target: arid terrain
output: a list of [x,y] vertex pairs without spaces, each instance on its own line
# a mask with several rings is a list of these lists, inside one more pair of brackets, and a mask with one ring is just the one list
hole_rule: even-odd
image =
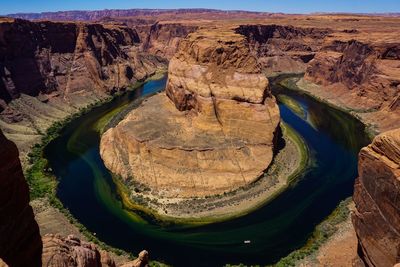
[[[52,206],[46,196],[29,202],[28,188],[23,176],[32,165],[28,156],[53,126],[95,104],[99,104],[126,90],[131,90],[158,72],[168,72],[166,91],[152,97],[131,112],[115,127],[108,130],[101,139],[101,152],[106,166],[124,180],[135,179],[161,196],[172,198],[193,196],[204,197],[229,192],[258,181],[275,157],[276,135],[280,130],[280,117],[275,98],[271,93],[267,79],[282,74],[305,74],[296,84],[299,89],[322,101],[348,112],[361,120],[373,135],[379,134],[369,146],[361,150],[359,157],[359,177],[356,181],[352,216],[342,223],[342,227],[317,252],[309,262],[299,261],[298,265],[347,266],[351,263],[361,266],[392,266],[397,263],[400,249],[400,218],[398,207],[400,148],[400,18],[393,16],[378,16],[339,14],[292,15],[234,11],[199,10],[120,10],[23,14],[0,18],[0,134],[1,152],[0,201],[0,258],[10,266],[60,266],[71,262],[77,266],[113,266],[128,262],[126,266],[144,266],[149,259],[146,251],[132,263],[127,256],[118,257],[97,247],[71,223],[59,209]],[[289,167],[296,168],[296,159],[292,159]]]

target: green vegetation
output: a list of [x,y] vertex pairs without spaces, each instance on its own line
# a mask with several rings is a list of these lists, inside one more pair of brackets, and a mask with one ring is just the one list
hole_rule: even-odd
[[328,216],[325,220],[316,227],[312,235],[307,242],[305,246],[299,249],[294,251],[287,256],[283,258],[277,263],[272,266],[279,267],[295,266],[298,261],[303,259],[306,257],[311,255],[317,251],[332,235],[336,233],[339,228],[339,224],[345,221],[349,217],[350,211],[348,206],[351,201],[351,196],[345,200],[341,202],[333,212],[332,214]]
[[44,158],[43,151],[46,146],[53,140],[58,137],[61,130],[69,123],[75,119],[85,114],[94,108],[112,100],[112,97],[92,103],[84,108],[82,108],[76,113],[65,118],[64,120],[53,123],[47,130],[42,138],[40,143],[33,146],[31,151],[28,155],[28,161],[31,166],[26,171],[25,176],[28,182],[30,190],[31,199],[46,197],[50,195],[55,195],[57,184],[56,178],[52,175],[51,170],[48,165],[48,161]]
[[[102,249],[116,254],[117,255],[124,255],[132,259],[136,258],[135,256],[123,250],[112,247],[101,241],[74,217],[69,210],[64,207],[61,201],[57,198],[56,194],[58,182],[56,178],[53,174],[47,160],[44,156],[44,149],[51,141],[57,138],[64,127],[68,124],[97,107],[110,102],[125,92],[121,92],[109,97],[94,102],[82,108],[77,112],[60,121],[53,123],[44,133],[40,143],[34,145],[30,153],[28,153],[28,161],[30,165],[25,172],[25,176],[27,180],[30,190],[30,196],[31,200],[38,199],[46,199],[51,206],[59,210],[69,221],[73,225],[86,237],[88,241],[92,242]],[[105,118],[96,125],[98,130],[102,131],[105,126],[122,108],[106,115]],[[159,262],[152,261],[149,266],[156,267],[164,267],[169,266]],[[139,88],[144,82],[138,82],[127,89],[130,91]],[[158,71],[156,75],[160,76],[161,75]]]
[[[287,183],[267,197],[255,205],[243,209],[235,213],[223,215],[214,215],[198,217],[191,217],[179,218],[171,216],[165,214],[161,214],[149,206],[149,202],[153,202],[148,197],[139,195],[132,197],[131,192],[133,188],[138,189],[139,185],[135,184],[126,184],[123,179],[113,174],[113,180],[116,186],[118,194],[125,210],[129,211],[132,217],[135,217],[138,221],[136,214],[138,213],[158,222],[179,224],[189,226],[196,226],[225,221],[240,217],[253,212],[274,199],[288,188],[306,169],[310,164],[309,150],[306,144],[300,135],[295,130],[285,123],[281,122],[281,128],[286,140],[287,139],[294,143],[297,148],[298,154],[294,156],[299,158],[300,161],[296,169],[292,170],[291,174],[287,178]],[[234,191],[222,194],[211,196],[206,196],[205,199],[222,199],[226,197],[232,196],[243,190],[248,190],[248,187],[242,187]],[[274,162],[271,164],[281,164],[278,162]],[[134,179],[129,180],[134,181]]]
[[[283,258],[275,264],[269,266],[271,267],[282,267],[295,266],[301,260],[316,253],[321,246],[332,236],[339,230],[339,224],[347,220],[350,214],[348,206],[351,201],[351,196],[341,202],[333,212],[321,223],[316,227],[312,235],[308,240],[305,246],[299,249],[294,251],[287,256]],[[236,265],[232,265],[228,264],[224,267],[246,267],[247,265],[242,264]],[[252,265],[252,267],[260,266],[258,265]]]
[[297,147],[300,154],[300,163],[297,169],[293,171],[293,172],[288,178],[288,185],[296,179],[299,175],[305,171],[310,162],[309,150],[306,144],[300,135],[291,127],[287,124],[283,122],[281,122],[281,128],[284,136],[285,136],[289,137],[287,138],[293,141]]
[[364,123],[363,119],[360,117],[359,113],[373,112],[375,110],[359,110],[351,109],[347,107],[338,106],[307,91],[299,87],[297,84],[302,76],[302,75],[291,76],[289,75],[283,75],[275,78],[273,82],[285,88],[293,91],[300,92],[332,108],[343,112],[355,118],[359,121],[364,124],[365,128],[365,132],[369,139],[371,140],[378,134],[378,130],[377,130],[375,125]]

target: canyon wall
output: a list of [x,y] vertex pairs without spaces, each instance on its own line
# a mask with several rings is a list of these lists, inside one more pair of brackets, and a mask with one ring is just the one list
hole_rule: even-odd
[[376,124],[379,130],[383,131],[393,129],[399,127],[400,105],[400,43],[392,42],[361,41],[354,39],[345,41],[343,40],[335,40],[328,42],[316,55],[306,68],[305,80],[320,85],[319,92],[320,96],[325,99],[332,99],[334,103],[356,113],[368,123]]
[[327,28],[296,27],[289,25],[279,25],[273,24],[271,25],[242,25],[237,28],[236,31],[246,36],[251,46],[251,50],[255,53],[265,73],[269,76],[285,73],[305,73],[308,63],[313,59],[315,55],[321,48],[325,37],[333,31]]
[[[167,59],[171,59],[177,51],[178,47],[180,41],[185,38],[188,34],[193,32],[197,30],[198,26],[190,24],[176,23],[161,23],[157,22],[152,24],[143,35],[142,41],[143,49],[151,54],[157,55]],[[139,28],[137,25],[135,28]]]
[[59,120],[87,105],[125,88],[154,74],[157,69],[165,66],[166,62],[161,58],[141,52],[139,36],[135,30],[122,24],[101,24],[41,22],[31,22],[22,20],[2,19],[0,23],[0,125],[7,136],[17,143],[23,151],[39,139],[44,130],[51,125],[54,121]]
[[391,267],[400,261],[400,215],[399,217],[400,203],[399,195],[400,189],[400,130],[395,130],[386,132],[376,137],[371,145],[362,149],[359,155],[359,177],[356,182],[355,186],[355,190],[353,198],[356,205],[356,211],[352,217],[359,243],[359,256],[367,266]]
[[7,139],[0,130],[0,218],[0,258],[7,264],[13,267],[36,266],[41,266],[42,243],[38,226],[35,220],[32,208],[29,204],[29,191],[28,186],[23,175],[22,168],[18,156],[18,150],[14,143]]
[[[35,220],[32,208],[29,204],[29,190],[28,185],[23,174],[22,167],[18,155],[18,150],[15,144],[7,139],[0,130],[0,216],[0,266],[4,266],[4,263],[11,267],[24,267],[28,266],[37,267],[43,266],[50,267],[70,266],[81,267],[115,267],[116,265],[113,259],[108,253],[97,248],[94,244],[83,241],[72,235],[66,237],[51,234],[41,237],[38,225]],[[138,259],[130,262],[120,263],[126,266],[145,266],[148,262],[148,255],[147,251],[142,251],[139,255]]]
[[268,81],[262,73],[256,58],[250,52],[249,44],[244,36],[236,33],[232,29],[216,29],[198,30],[180,42],[178,51],[170,62],[166,92],[152,97],[145,101],[138,109],[134,110],[114,128],[108,130],[102,137],[100,148],[105,165],[113,172],[121,176],[127,184],[143,185],[156,194],[168,197],[191,197],[218,194],[236,189],[257,179],[272,161],[276,134],[280,118],[278,108],[274,98],[270,92]]

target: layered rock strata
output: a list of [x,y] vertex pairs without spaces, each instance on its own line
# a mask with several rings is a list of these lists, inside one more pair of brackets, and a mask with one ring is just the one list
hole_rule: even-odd
[[41,134],[55,121],[62,119],[89,104],[105,98],[119,90],[123,90],[138,81],[142,81],[154,73],[159,68],[165,66],[166,62],[160,58],[141,52],[139,36],[135,30],[122,24],[108,24],[61,22],[31,22],[18,19],[0,19],[0,125],[7,136],[17,143],[24,153],[26,148],[39,139]]
[[270,164],[273,157],[274,140],[280,119],[278,108],[268,86],[268,81],[262,73],[256,58],[250,52],[249,44],[244,36],[229,29],[199,30],[180,42],[177,54],[170,61],[166,94],[159,94],[148,99],[138,109],[134,110],[114,128],[110,129],[102,137],[100,148],[105,165],[113,172],[121,176],[125,182],[144,185],[155,193],[168,197],[187,197],[213,195],[233,190],[256,180]]
[[359,177],[356,182],[355,186],[355,190],[353,198],[357,209],[352,218],[359,242],[359,249],[358,254],[367,266],[391,267],[400,261],[400,218],[399,214],[400,206],[399,198],[400,186],[400,130],[396,130],[386,132],[376,137],[371,145],[362,149],[359,155]]
[[320,85],[317,94],[324,99],[332,100],[334,103],[359,114],[365,121],[370,122],[377,125],[382,131],[396,128],[400,126],[399,120],[400,112],[400,70],[399,66],[400,62],[400,43],[389,42],[385,43],[359,41],[354,39],[349,41],[335,40],[327,43],[308,65],[305,76],[305,80]]
[[0,224],[0,258],[8,265],[13,267],[36,266],[41,266],[42,243],[38,226],[34,218],[33,210],[29,204],[29,191],[28,186],[23,175],[22,168],[18,156],[18,150],[14,143],[5,138],[0,129]]
[[[142,42],[143,49],[148,52],[152,54],[157,55],[169,59],[173,57],[177,50],[180,41],[185,38],[188,34],[193,32],[197,30],[198,26],[189,24],[175,23],[162,23],[156,22],[148,28],[146,32],[141,35],[143,35]],[[135,28],[144,28],[142,27],[136,27]]]
[[325,38],[334,31],[328,28],[297,27],[286,25],[280,25],[272,24],[270,25],[242,25],[237,28],[236,31],[246,36],[251,46],[251,50],[256,54],[265,73],[270,76],[282,73],[305,73],[308,63],[313,59],[315,55],[321,48]]

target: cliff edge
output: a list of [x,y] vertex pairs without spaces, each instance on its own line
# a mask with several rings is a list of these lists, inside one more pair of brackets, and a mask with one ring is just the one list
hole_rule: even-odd
[[212,195],[230,191],[255,181],[271,163],[273,156],[275,133],[278,129],[280,119],[278,106],[270,91],[268,81],[262,73],[256,58],[250,53],[249,44],[244,36],[236,33],[232,29],[217,29],[198,30],[181,41],[177,52],[170,62],[166,92],[149,98],[139,108],[134,110],[114,128],[108,130],[102,137],[100,151],[105,164],[112,172],[121,176],[125,182],[148,188],[154,193],[168,197],[188,197]]

